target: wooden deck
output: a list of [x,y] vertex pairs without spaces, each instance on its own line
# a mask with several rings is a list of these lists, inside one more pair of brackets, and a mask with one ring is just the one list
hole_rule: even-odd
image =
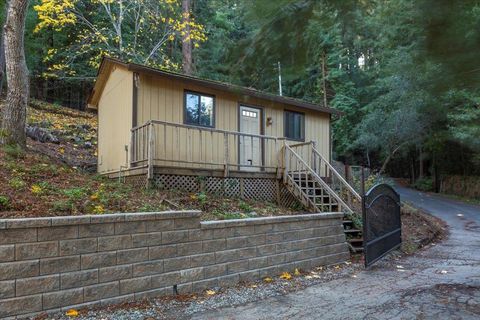
[[[266,173],[277,174],[282,167],[281,151],[286,139],[269,136],[244,133],[152,120],[141,126],[132,129],[131,133],[130,156],[130,169],[135,168],[147,167],[149,176],[152,176],[154,168],[167,171],[166,167],[174,172],[189,170],[188,174],[195,175],[217,175],[223,172],[222,176],[226,177],[244,172],[246,174],[250,173],[258,176]],[[255,159],[245,163],[240,163],[240,156],[242,152],[256,153]],[[261,147],[258,149],[254,149],[256,145]]]

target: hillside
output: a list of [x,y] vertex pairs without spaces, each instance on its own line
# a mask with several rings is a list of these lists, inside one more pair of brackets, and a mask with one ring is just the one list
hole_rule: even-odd
[[130,186],[95,174],[96,158],[96,135],[97,119],[95,114],[76,111],[34,100],[28,109],[27,132],[29,136],[27,143],[28,149],[26,153],[14,148],[6,147],[0,150],[0,180],[5,183],[0,184],[0,218],[15,217],[98,214],[117,212],[140,212],[176,209],[198,209],[204,212],[203,219],[218,219],[241,218],[253,216],[266,216],[278,214],[291,214],[296,210],[285,208],[280,208],[274,204],[236,199],[228,199],[204,193],[188,194],[177,191],[163,191],[148,189],[142,190],[134,189]]

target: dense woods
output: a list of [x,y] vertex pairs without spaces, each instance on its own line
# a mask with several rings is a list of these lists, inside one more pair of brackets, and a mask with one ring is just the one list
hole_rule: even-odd
[[[480,70],[477,57],[480,50],[480,1],[416,0],[342,0],[287,0],[267,1],[211,0],[31,0],[26,17],[25,50],[31,86],[30,96],[74,108],[83,109],[103,55],[153,66],[278,93],[280,67],[284,95],[328,105],[346,113],[334,123],[334,158],[350,164],[362,164],[392,175],[424,180],[430,176],[434,183],[439,176],[447,174],[480,175],[480,94],[479,90]],[[2,15],[1,24],[5,25],[6,5],[3,1],[0,8]]]

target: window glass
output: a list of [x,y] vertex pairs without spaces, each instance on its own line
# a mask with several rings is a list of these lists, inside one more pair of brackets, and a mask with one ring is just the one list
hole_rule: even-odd
[[284,118],[285,116],[285,122],[284,120],[285,127],[284,129],[285,137],[292,140],[304,140],[304,114],[296,112],[289,111],[285,111]]
[[213,97],[205,96],[201,96],[200,98],[201,104],[200,102],[199,123],[200,125],[209,126],[213,126]]
[[214,127],[214,97],[200,94],[199,93],[185,92],[185,123],[187,124],[205,126]]
[[197,124],[198,122],[198,97],[199,96],[188,93],[186,93],[186,122],[190,124]]

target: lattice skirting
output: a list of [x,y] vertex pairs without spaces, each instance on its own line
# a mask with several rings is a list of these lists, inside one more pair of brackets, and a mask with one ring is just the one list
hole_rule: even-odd
[[269,178],[231,178],[179,175],[155,174],[152,182],[153,186],[163,190],[181,190],[189,192],[199,192],[203,191],[209,193],[232,198],[241,198],[255,200],[259,200],[277,203],[285,207],[299,207],[299,203],[291,193],[286,188],[280,180]]
[[144,174],[140,175],[136,175],[121,177],[120,179],[124,182],[130,185],[134,188],[147,188],[148,184],[148,180],[146,175]]

